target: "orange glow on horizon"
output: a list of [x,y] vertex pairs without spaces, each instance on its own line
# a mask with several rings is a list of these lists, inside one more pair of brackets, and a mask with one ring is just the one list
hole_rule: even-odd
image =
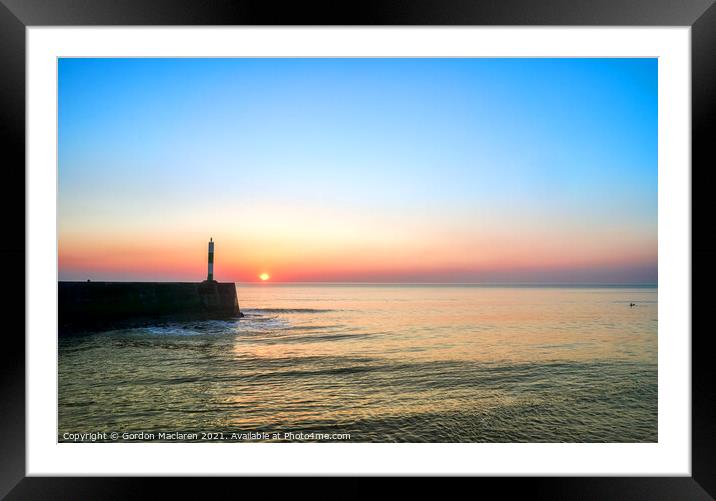
[[[502,225],[478,222],[467,228],[453,216],[442,223],[429,214],[419,218],[376,217],[373,213],[337,211],[322,213],[301,206],[293,210],[280,206],[284,210],[279,214],[273,206],[260,213],[248,206],[242,215],[233,207],[220,207],[224,219],[245,221],[240,231],[218,220],[211,233],[217,243],[214,266],[214,277],[220,281],[255,282],[423,282],[528,281],[537,276],[545,280],[561,281],[574,277],[589,277],[585,281],[617,280],[632,269],[654,268],[657,261],[656,238],[650,231],[623,226],[596,228],[560,220],[526,225],[512,220]],[[106,224],[102,227],[60,229],[58,264],[62,280],[197,281],[206,278],[206,234],[195,219],[211,220],[211,215],[198,211],[194,214],[182,214],[183,223],[192,222],[191,227],[185,228],[172,217],[162,224],[148,222],[138,226]]]
[[[649,237],[612,232],[591,237],[553,234],[543,238],[535,234],[512,235],[486,231],[470,235],[441,229],[430,232],[434,239],[423,239],[404,234],[397,228],[393,237],[378,241],[355,242],[350,239],[321,241],[292,234],[266,239],[246,231],[240,238],[227,232],[219,242],[215,259],[215,275],[218,281],[269,282],[280,276],[280,282],[367,281],[450,282],[491,280],[500,275],[519,282],[530,273],[542,270],[547,276],[554,271],[568,275],[574,270],[627,270],[631,267],[656,263],[655,244]],[[158,237],[147,234],[131,239],[116,235],[102,234],[98,236],[67,234],[60,237],[58,266],[67,279],[178,281],[202,280],[206,275],[206,243],[198,236],[184,237],[168,232]],[[273,273],[249,271],[271,269]]]

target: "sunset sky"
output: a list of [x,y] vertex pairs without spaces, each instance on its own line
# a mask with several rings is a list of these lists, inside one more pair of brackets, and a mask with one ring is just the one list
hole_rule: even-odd
[[59,280],[204,280],[208,238],[216,241],[215,276],[218,281],[257,281],[263,272],[273,281],[386,282],[486,282],[657,283],[657,59],[59,59]]

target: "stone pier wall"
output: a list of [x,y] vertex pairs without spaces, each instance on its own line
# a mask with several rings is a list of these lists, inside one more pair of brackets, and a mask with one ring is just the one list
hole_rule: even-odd
[[58,324],[60,335],[83,331],[93,331],[161,321],[207,318],[228,318],[241,316],[235,283],[204,282],[198,283],[132,282],[58,282]]

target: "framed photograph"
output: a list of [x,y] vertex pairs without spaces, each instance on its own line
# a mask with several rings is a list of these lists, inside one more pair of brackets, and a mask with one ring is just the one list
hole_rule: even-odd
[[[14,274],[7,314],[24,310],[24,338],[8,335],[3,378],[2,491],[8,498],[69,497],[129,496],[138,476],[522,476],[533,495],[590,498],[712,499],[714,495],[714,389],[708,330],[694,328],[692,313],[709,307],[692,292],[692,255],[701,281],[711,277],[712,248],[692,232],[692,217],[706,217],[710,208],[694,205],[692,186],[710,186],[713,157],[706,128],[714,113],[716,7],[709,1],[662,4],[608,1],[553,5],[513,0],[496,5],[423,1],[404,5],[375,5],[349,14],[316,7],[277,11],[250,2],[94,3],[2,0],[3,148],[9,153],[6,214],[25,206],[25,219],[13,218],[2,250]],[[108,483],[94,477],[125,477]]]

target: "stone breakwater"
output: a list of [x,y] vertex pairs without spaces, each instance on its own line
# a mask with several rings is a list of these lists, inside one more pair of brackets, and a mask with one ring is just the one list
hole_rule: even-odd
[[61,336],[76,333],[142,325],[165,321],[236,317],[243,316],[239,307],[235,284],[212,281],[205,281],[198,283],[141,282],[58,282],[58,331]]

